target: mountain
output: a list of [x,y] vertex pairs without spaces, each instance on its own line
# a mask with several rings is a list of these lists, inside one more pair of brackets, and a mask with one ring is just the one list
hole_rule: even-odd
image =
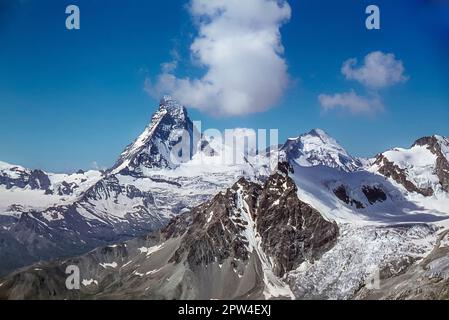
[[60,174],[48,173],[41,170],[33,170],[3,162],[0,162],[0,213],[8,213],[11,215],[22,210],[37,208],[43,208],[52,204],[67,202],[74,199],[102,177],[102,173],[98,171],[79,172],[72,174]]
[[376,157],[372,170],[373,170],[393,180],[404,188],[409,192],[417,193],[426,197],[433,196],[437,194],[449,192],[449,139],[435,135],[417,140],[410,149],[395,148],[381,154]]
[[349,155],[345,149],[333,138],[321,129],[314,129],[308,133],[298,136],[300,137],[290,139],[280,148],[286,155],[288,160],[295,162],[300,166],[307,167],[321,165],[349,172],[360,169],[362,165],[361,161]]
[[[297,186],[299,198],[316,209],[329,220],[336,221],[340,229],[340,236],[335,246],[324,254],[319,260],[312,264],[306,262],[298,268],[288,273],[287,280],[295,297],[301,299],[440,299],[448,297],[443,288],[447,283],[446,273],[449,265],[447,258],[447,240],[443,241],[449,227],[449,195],[445,188],[445,165],[447,157],[447,138],[436,136],[418,139],[409,150],[397,148],[382,154],[396,163],[409,180],[417,182],[417,186],[430,186],[433,192],[431,196],[408,189],[392,175],[385,174],[384,170],[380,169],[376,160],[364,161],[364,165],[356,171],[348,171],[326,165],[302,166],[295,161],[291,161],[294,173],[290,175]],[[380,288],[372,288],[372,280],[376,283],[380,283]]]
[[187,134],[187,140],[188,154],[184,155],[188,161],[195,152],[194,148],[198,142],[200,136],[189,117],[185,108],[170,97],[166,96],[161,99],[158,111],[154,114],[150,123],[141,135],[131,144],[125,149],[116,163],[111,169],[111,173],[118,173],[125,170],[141,172],[145,169],[162,168],[169,168],[174,169],[179,164],[173,163],[172,154],[173,148],[183,141],[183,134]]
[[320,129],[315,129],[310,132],[288,140],[279,150],[281,159],[287,159],[294,169],[295,173],[292,177],[300,191],[301,199],[310,204],[328,218],[343,223],[369,224],[428,223],[440,221],[446,219],[449,212],[448,173],[449,139],[440,136],[426,137],[417,140],[410,149],[397,148],[383,153],[372,159],[362,159],[351,156],[337,141]]
[[[320,129],[312,130],[266,152],[206,136],[194,126],[185,108],[169,97],[164,97],[144,132],[124,150],[114,166],[104,172],[90,171],[67,175],[55,174],[0,162],[0,275],[17,271],[0,281],[0,298],[174,298],[262,298],[337,299],[370,298],[445,297],[439,289],[444,287],[448,261],[446,255],[447,239],[443,237],[449,228],[448,137],[432,136],[419,139],[409,149],[397,148],[384,152],[371,159],[359,159],[349,154],[336,140]],[[77,264],[82,271],[83,285],[81,291],[67,292],[64,285],[66,264]],[[374,272],[388,285],[378,292],[374,291],[365,284]],[[254,138],[250,129],[234,129],[232,140],[240,142]],[[271,170],[278,158],[284,162],[276,171]],[[50,260],[22,269],[17,269],[37,262]],[[407,279],[413,279],[413,285],[407,285]],[[50,284],[50,291],[41,286]]]
[[[95,182],[101,179],[103,173],[96,171],[80,172],[73,174],[53,174],[38,170],[32,170],[2,162],[0,168],[0,275],[36,261],[49,259],[59,256],[70,255],[82,252],[72,242],[68,233],[52,234],[49,230],[50,226],[59,225],[63,217],[56,211],[42,211],[55,205],[64,205],[72,202]],[[61,223],[60,228],[65,228]]]
[[[440,246],[448,246],[440,233],[449,227],[448,220],[428,222],[393,222],[376,219],[360,224],[358,211],[352,211],[353,219],[343,220],[332,210],[324,215],[302,199],[310,200],[298,185],[299,169],[315,170],[321,173],[324,167],[301,167],[284,163],[262,186],[242,178],[232,187],[192,210],[173,219],[168,226],[154,233],[117,245],[100,248],[80,257],[48,263],[40,263],[0,280],[0,297],[11,299],[118,299],[272,299],[287,298],[310,299],[342,299],[365,298],[378,293],[367,286],[367,281],[377,275],[386,283],[413,271],[422,263],[432,267],[428,282],[421,280],[435,292],[441,284],[434,279],[441,279],[449,265],[441,254],[434,254]],[[69,265],[80,266],[82,286],[80,290],[68,291],[65,287],[65,268]],[[351,175],[356,173],[349,173],[333,168],[327,168],[334,172]]]
[[[248,158],[238,163],[223,164],[220,153],[224,147],[216,146],[218,151],[211,148],[209,142],[196,131],[184,107],[168,97],[164,97],[146,129],[131,145],[126,148],[115,165],[103,174],[95,171],[70,175],[57,175],[4,164],[0,168],[0,222],[1,255],[8,258],[0,259],[0,275],[36,261],[76,255],[89,251],[96,247],[129,239],[157,230],[167,224],[171,218],[209,199],[216,193],[230,186],[241,177],[246,177],[250,180],[264,179],[269,172],[264,161],[260,165]],[[188,148],[186,154],[182,154],[186,144]]]
[[[129,299],[136,297],[150,299],[252,299],[289,298],[293,297],[288,285],[281,279],[286,273],[296,268],[306,261],[312,263],[334,246],[338,235],[337,225],[326,220],[314,209],[298,199],[296,186],[289,176],[289,164],[281,164],[279,169],[262,186],[242,178],[230,188],[217,194],[214,198],[175,219],[165,228],[148,236],[116,246],[101,248],[81,257],[53,263],[37,265],[8,277],[0,286],[0,297],[11,299],[33,298],[46,299],[62,299],[71,298],[94,299],[114,298]],[[68,291],[65,287],[65,269],[67,265],[80,265],[83,285],[80,291]]]

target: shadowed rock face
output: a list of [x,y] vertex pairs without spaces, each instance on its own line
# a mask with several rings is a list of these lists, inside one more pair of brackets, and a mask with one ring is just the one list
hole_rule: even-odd
[[334,193],[340,200],[349,205],[354,206],[358,209],[364,209],[365,207],[360,201],[350,198],[348,194],[345,186],[341,185],[342,186],[339,186],[333,191]]
[[387,196],[383,190],[379,187],[375,186],[363,186],[362,191],[370,203],[371,204],[373,204],[377,202],[383,202],[387,200]]
[[[260,238],[260,246],[262,250],[273,262],[272,269],[277,276],[282,276],[287,272],[297,267],[306,260],[312,261],[320,257],[322,253],[331,248],[335,242],[338,234],[338,227],[334,224],[327,221],[314,209],[298,199],[296,185],[288,176],[289,166],[281,163],[279,170],[269,178],[263,187],[242,179],[225,193],[221,193],[215,197],[210,206],[206,208],[201,206],[193,210],[193,223],[196,227],[191,227],[188,235],[184,240],[180,249],[176,253],[177,263],[183,252],[189,252],[188,261],[193,265],[217,261],[221,263],[231,256],[239,260],[248,260],[250,256],[251,239],[246,236],[242,236],[248,229]],[[245,205],[243,209],[249,217],[244,217],[238,212],[239,202],[239,192],[243,192]]]
[[256,222],[258,232],[262,239],[261,244],[263,249],[274,262],[273,268],[276,275],[282,276],[287,272],[297,268],[304,260],[314,261],[333,246],[338,235],[338,227],[324,219],[318,211],[298,199],[296,184],[287,176],[291,168],[282,163],[279,169],[266,183],[260,196]]
[[175,220],[165,229],[165,233],[168,238],[178,237],[185,233],[181,244],[174,254],[172,260],[175,263],[181,263],[185,258],[191,267],[210,264],[216,262],[221,264],[228,258],[245,261],[249,259],[249,253],[246,247],[249,241],[240,234],[249,226],[247,222],[243,220],[239,208],[237,191],[242,189],[245,195],[248,213],[253,217],[255,216],[256,206],[256,202],[262,188],[259,185],[249,182],[242,178],[231,188],[224,192],[219,193],[210,201],[194,209],[187,215],[182,216]]
[[[220,299],[249,298],[254,299],[274,297],[268,287],[281,288],[285,293],[277,297],[286,297],[290,288],[277,277],[299,266],[302,262],[316,259],[333,246],[338,235],[338,225],[325,220],[320,213],[298,199],[296,186],[288,175],[288,165],[281,165],[278,171],[269,178],[263,186],[241,179],[231,188],[216,195],[213,199],[174,219],[167,227],[147,237],[136,239],[117,246],[102,248],[80,257],[59,262],[36,265],[0,281],[0,297],[12,299],[24,298],[53,299],[80,298],[84,299],[107,298],[190,299]],[[74,292],[65,289],[65,267],[72,264],[79,266],[86,285],[81,285],[81,290]]]

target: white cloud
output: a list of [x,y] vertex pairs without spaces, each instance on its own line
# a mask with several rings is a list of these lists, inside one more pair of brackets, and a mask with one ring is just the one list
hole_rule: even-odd
[[355,80],[359,82],[367,89],[367,96],[361,96],[352,90],[348,92],[339,93],[331,95],[326,94],[322,94],[318,96],[321,107],[325,112],[333,110],[339,110],[348,112],[355,115],[372,115],[380,111],[385,110],[379,92],[383,88],[407,81],[408,77],[404,75],[405,70],[401,60],[397,60],[394,54],[389,53],[387,54],[380,51],[374,51],[365,56],[364,62],[361,66],[357,67],[357,59],[353,58],[344,62],[341,69],[342,74],[349,80]]
[[383,111],[383,106],[379,98],[376,94],[369,98],[360,96],[353,91],[342,93],[332,94],[334,95],[321,94],[318,98],[320,102],[322,108],[325,112],[338,109],[349,112],[352,114],[357,115],[362,114],[367,115],[371,115],[378,111]]
[[363,65],[357,68],[357,59],[355,58],[350,59],[343,63],[341,71],[344,76],[349,80],[355,80],[361,83],[365,86],[372,89],[378,89],[390,86],[407,81],[409,79],[404,74],[405,70],[402,61],[396,59],[394,55],[390,53],[386,54],[379,51],[374,51],[365,56]]
[[205,75],[197,79],[177,77],[174,72],[175,63],[170,63],[163,66],[163,70],[154,83],[147,79],[146,90],[153,95],[169,94],[184,104],[213,114],[224,115],[241,115],[265,111],[274,106],[282,96],[287,87],[289,79],[286,62],[283,56],[284,50],[281,41],[280,27],[291,18],[291,9],[288,3],[284,0],[192,0],[189,9],[198,27],[198,34],[190,48],[193,57],[200,66],[205,68]]
[[162,70],[164,73],[168,73],[172,72],[176,69],[178,65],[178,61],[176,60],[172,60],[174,61],[163,63],[161,66]]
[[163,73],[170,73],[175,71],[178,66],[178,63],[180,59],[179,53],[175,50],[172,50],[170,54],[171,54],[172,58],[172,61],[163,63],[161,64],[161,68]]

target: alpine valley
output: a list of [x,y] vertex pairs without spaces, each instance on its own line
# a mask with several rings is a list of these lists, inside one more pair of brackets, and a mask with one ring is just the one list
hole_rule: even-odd
[[[197,131],[185,108],[169,97],[164,97],[144,132],[123,151],[115,165],[108,170],[55,174],[0,162],[0,299],[449,299],[449,139],[438,135],[420,138],[407,149],[396,148],[367,159],[353,157],[333,138],[318,128],[265,150],[238,149],[232,162],[223,162],[223,156],[233,147]],[[80,270],[80,290],[68,290],[66,268],[73,265]],[[234,129],[236,140],[244,138],[245,129]],[[177,149],[187,139],[189,148]],[[177,154],[183,161],[174,161],[172,154]]]

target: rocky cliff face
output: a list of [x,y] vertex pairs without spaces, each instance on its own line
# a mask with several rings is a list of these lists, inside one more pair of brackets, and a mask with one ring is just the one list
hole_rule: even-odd
[[32,190],[43,190],[49,193],[51,193],[50,187],[51,183],[47,175],[43,171],[39,170],[21,170],[17,167],[12,167],[9,172],[15,175],[8,175],[6,171],[0,172],[0,185],[4,185],[8,190],[15,187],[20,188],[24,188],[28,186]]
[[313,262],[333,246],[338,235],[338,229],[336,225],[327,221],[314,208],[298,199],[298,190],[293,180],[288,176],[293,169],[284,162],[266,183],[259,198],[256,225],[256,230],[260,234],[262,250],[268,255],[273,264],[273,270],[277,276],[282,276],[289,271],[297,268],[305,261]]
[[[291,297],[291,289],[280,279],[284,274],[296,268],[305,261],[312,262],[334,245],[338,235],[338,227],[333,223],[327,221],[315,210],[298,199],[296,187],[288,175],[288,165],[283,165],[263,186],[241,179],[231,188],[216,195],[213,199],[174,219],[167,227],[147,237],[133,240],[121,245],[99,249],[84,256],[56,263],[36,265],[0,281],[0,298],[54,298],[58,299],[73,298],[147,298],[182,299],[283,298]],[[85,285],[75,292],[65,290],[64,269],[69,264],[79,265]]]

